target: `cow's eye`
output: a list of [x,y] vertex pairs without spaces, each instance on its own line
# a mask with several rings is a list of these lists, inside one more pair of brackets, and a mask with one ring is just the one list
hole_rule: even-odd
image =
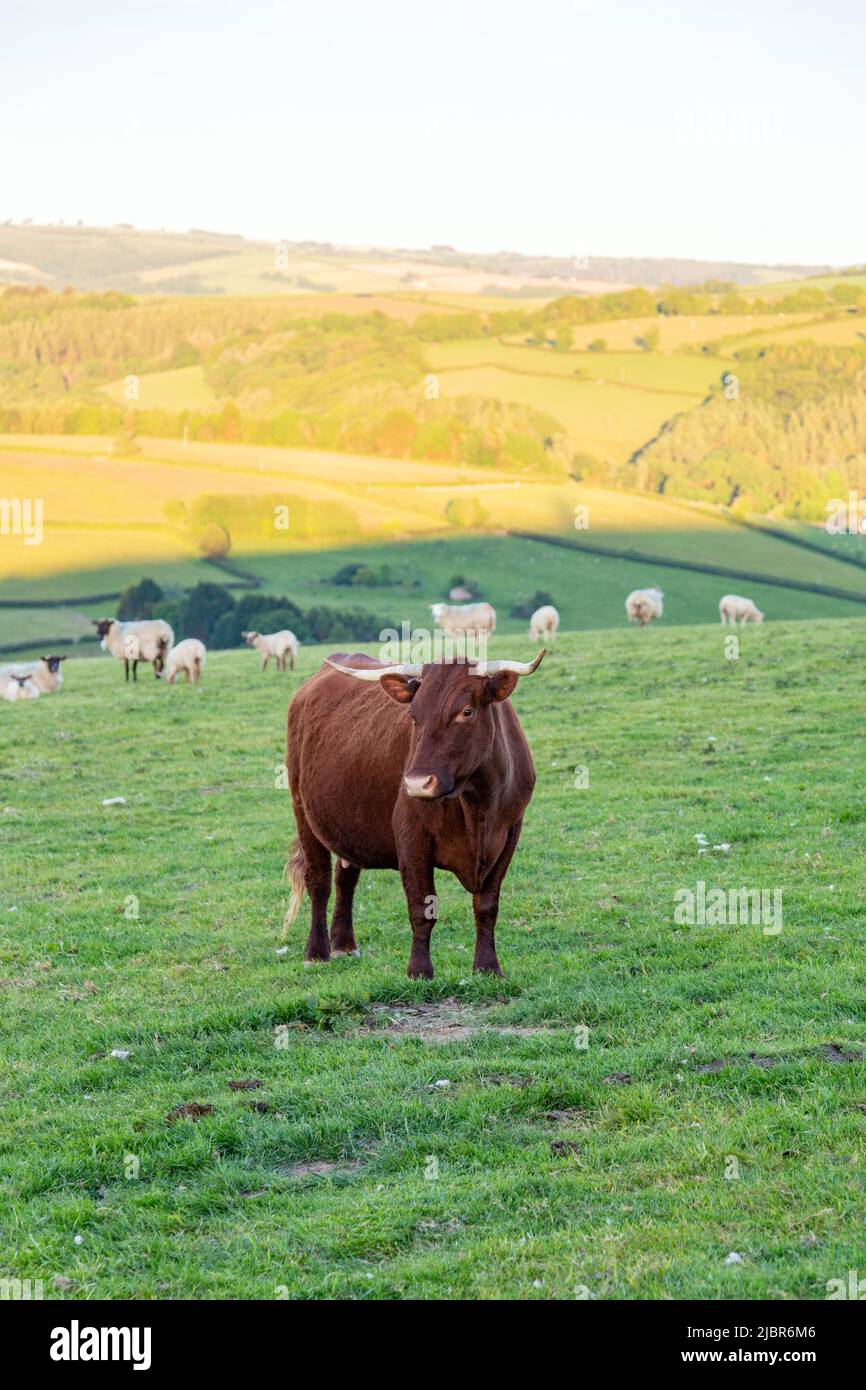
[[460,717],[466,721],[474,716],[474,707],[470,706],[465,706],[460,713]]

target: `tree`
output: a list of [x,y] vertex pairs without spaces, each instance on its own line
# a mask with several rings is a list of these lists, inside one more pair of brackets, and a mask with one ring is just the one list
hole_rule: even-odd
[[636,335],[634,339],[635,344],[643,351],[648,352],[654,351],[658,346],[660,340],[660,336],[658,328],[654,327],[647,330],[642,335]]
[[445,513],[446,518],[451,525],[465,529],[483,526],[488,515],[477,498],[465,496],[455,499],[451,499],[446,506]]
[[222,526],[215,522],[207,524],[198,542],[198,549],[209,559],[221,559],[227,556],[231,548],[231,541],[228,531]]
[[154,605],[160,602],[164,597],[163,591],[157,583],[150,578],[145,577],[127,587],[120,596],[116,614],[117,618],[122,621],[133,621],[137,619],[147,619],[153,617]]
[[853,283],[839,282],[833,285],[831,293],[833,298],[837,303],[849,305],[858,303],[864,296],[863,286]]

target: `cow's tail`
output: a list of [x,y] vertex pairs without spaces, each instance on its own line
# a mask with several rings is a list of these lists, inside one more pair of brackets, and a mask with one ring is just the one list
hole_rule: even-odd
[[285,876],[291,887],[291,895],[288,907],[284,917],[281,939],[285,937],[299,910],[305,889],[305,856],[299,839],[295,838],[291,846],[288,859],[285,866]]

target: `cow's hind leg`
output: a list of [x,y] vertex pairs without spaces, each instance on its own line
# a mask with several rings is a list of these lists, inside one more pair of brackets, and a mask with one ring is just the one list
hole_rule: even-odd
[[358,867],[348,863],[338,858],[335,872],[336,894],[335,905],[331,923],[330,944],[331,956],[360,955],[355,939],[353,927],[353,897],[361,871]]
[[327,910],[331,887],[331,856],[329,851],[315,836],[301,810],[296,803],[295,808],[298,835],[304,855],[304,878],[311,905],[311,925],[304,956],[305,962],[326,961],[330,959],[330,951],[327,921]]

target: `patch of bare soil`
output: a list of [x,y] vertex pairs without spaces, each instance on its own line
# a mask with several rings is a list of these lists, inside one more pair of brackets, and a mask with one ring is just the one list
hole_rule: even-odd
[[359,1029],[360,1035],[415,1038],[436,1044],[464,1041],[482,1026],[480,1015],[483,1009],[491,1006],[483,1004],[465,1004],[453,996],[438,1001],[410,1005],[404,1004],[373,1004],[367,1012],[368,1022]]
[[188,1102],[174,1107],[166,1117],[166,1123],[170,1125],[182,1119],[196,1120],[214,1113],[214,1106],[209,1104],[202,1104],[195,1102]]
[[544,1112],[544,1118],[553,1123],[560,1125],[583,1129],[589,1128],[590,1122],[590,1113],[584,1110],[568,1108],[570,1109],[560,1109]]
[[[465,1002],[454,996],[427,1003],[410,1004],[400,1003],[375,1003],[366,1010],[366,1020],[357,1031],[360,1036],[380,1036],[388,1038],[413,1038],[435,1044],[463,1042],[480,1033],[494,1033],[505,1036],[524,1037],[554,1035],[560,1030],[547,1026],[530,1026],[489,1023],[485,1016],[489,1008],[509,1002],[502,996],[485,1001]],[[508,1077],[510,1084],[520,1084]]]
[[409,1037],[436,1044],[465,1041],[478,1032],[494,1032],[504,1036],[529,1037],[554,1034],[557,1030],[544,1026],[499,1025],[486,1023],[484,1013],[496,1004],[505,1003],[505,999],[495,999],[485,1002],[465,1003],[454,996],[433,1002],[416,1004],[374,1004],[367,1011],[367,1022],[358,1030],[362,1036]]
[[862,1060],[863,1056],[863,1052],[859,1050],[846,1051],[837,1044],[828,1044],[821,1047],[820,1051],[823,1057],[828,1061],[832,1063],[849,1063]]
[[331,1161],[319,1160],[321,1161],[300,1162],[282,1167],[280,1171],[282,1175],[294,1179],[301,1179],[314,1176],[319,1177],[329,1176],[336,1173],[350,1173],[357,1170],[361,1167],[361,1160],[345,1161],[347,1160]]

